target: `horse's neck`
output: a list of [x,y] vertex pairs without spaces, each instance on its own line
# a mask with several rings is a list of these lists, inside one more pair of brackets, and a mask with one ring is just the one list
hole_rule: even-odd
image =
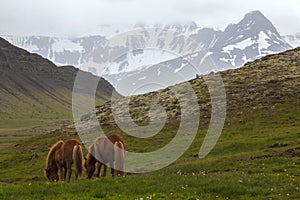
[[88,160],[89,164],[94,164],[98,161],[97,160],[91,153],[89,156],[89,162]]
[[50,169],[58,170],[57,163],[62,156],[62,150],[61,150],[63,146],[63,144],[59,144],[61,145],[57,145],[53,150],[51,153],[51,154],[48,159],[48,164],[47,168],[52,168]]

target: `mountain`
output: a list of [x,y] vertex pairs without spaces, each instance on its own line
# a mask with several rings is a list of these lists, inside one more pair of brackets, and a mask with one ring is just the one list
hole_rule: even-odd
[[[161,62],[154,58],[151,53],[146,54],[145,51],[134,55],[129,53],[120,60],[120,58],[104,72],[104,76],[124,95],[144,93],[162,88],[192,79],[198,74],[205,74],[214,71],[220,71],[233,68],[237,68],[248,62],[250,62],[266,55],[272,54],[284,51],[292,48],[287,42],[283,40],[278,32],[271,22],[259,11],[254,11],[249,13],[237,24],[231,24],[223,31],[216,31],[210,28],[201,28],[189,36],[193,39],[203,48],[199,51],[194,51],[189,48],[190,42],[179,36],[174,36],[170,45],[166,42],[169,36],[163,37],[164,28],[161,32],[156,33],[150,32],[158,40],[152,43],[157,43],[160,48],[174,50],[179,48],[187,50],[182,57],[172,57],[165,52],[157,54],[156,58],[161,58]],[[128,40],[133,40],[137,43],[142,44],[147,43],[149,33],[145,34],[146,30],[142,30],[138,38],[128,38]],[[143,59],[145,66],[133,71],[132,66],[135,66],[138,61]],[[194,66],[190,63],[195,63],[202,58],[205,61],[199,66]],[[163,85],[157,86],[162,79]],[[155,83],[151,88],[148,83]],[[206,66],[212,66],[210,69]]]
[[287,42],[283,40],[278,32],[271,22],[259,11],[254,11],[245,15],[243,19],[237,24],[233,24],[228,26],[224,31],[217,39],[215,43],[208,51],[214,52],[212,56],[218,68],[236,68],[244,64],[249,61],[252,61],[263,56],[280,52],[287,50],[292,48]]
[[95,36],[76,38],[64,38],[44,36],[15,36],[9,35],[11,36],[1,36],[16,46],[27,50],[32,53],[36,53],[50,60],[58,65],[69,65],[78,66],[82,63],[84,58],[92,51],[94,47],[99,45],[105,38],[101,36]]
[[[96,117],[105,133],[126,132],[125,137],[136,144],[138,139],[147,141],[149,146],[149,141],[157,139],[161,142],[161,138],[166,137],[170,137],[169,133],[172,132],[178,134],[180,127],[184,126],[185,135],[189,135],[189,128],[198,123],[199,119],[199,130],[205,130],[212,125],[222,125],[222,117],[225,122],[225,129],[223,130],[227,135],[222,137],[232,141],[232,136],[238,133],[240,138],[244,138],[245,127],[248,127],[247,131],[251,132],[251,136],[245,140],[248,149],[248,143],[258,137],[264,138],[266,133],[258,129],[258,133],[252,130],[256,126],[264,128],[270,131],[268,134],[272,140],[268,141],[277,146],[289,138],[286,134],[291,134],[296,139],[299,135],[299,131],[294,128],[295,124],[299,125],[300,73],[300,47],[295,49],[290,50],[277,54],[269,55],[249,63],[238,69],[231,69],[216,73],[212,73],[197,77],[192,80],[153,92],[123,98],[117,101],[112,102],[108,102],[96,108]],[[94,136],[92,130],[94,130],[93,123],[95,119],[94,114],[88,115],[77,124],[82,130],[81,139],[86,143],[93,140]],[[53,132],[56,136],[63,132],[70,134],[75,134],[75,125],[71,124]],[[145,139],[149,132],[156,133],[157,129],[161,128],[162,135],[158,130],[158,135]],[[226,99],[222,98],[222,90],[217,90],[222,86],[217,83],[223,83]],[[226,117],[218,114],[226,104]],[[275,136],[273,131],[277,128],[282,137]],[[219,76],[222,77],[222,82],[216,83],[214,78]],[[189,94],[189,89],[190,85],[195,93],[195,97]],[[160,106],[163,110],[152,109],[153,104]],[[195,114],[200,110],[200,118],[194,118]],[[293,127],[293,132],[285,131],[287,127]],[[134,134],[137,129],[139,138],[133,138]],[[276,150],[272,157],[280,156]],[[290,143],[299,147],[299,142]],[[227,127],[234,127],[232,131],[228,131]],[[198,108],[193,106],[196,99]],[[206,136],[208,138],[213,139],[214,135]],[[269,149],[263,153],[269,155]],[[113,110],[120,114],[118,115],[112,113]],[[135,126],[131,123],[134,122],[140,126]],[[159,123],[165,121],[163,127]],[[208,86],[215,83],[215,87]],[[240,129],[242,132],[233,132]],[[262,147],[269,146],[263,143]],[[217,114],[213,115],[213,109]],[[150,117],[155,121],[150,121]]]
[[[70,66],[58,67],[48,60],[36,54],[32,54],[22,49],[16,47],[0,37],[0,116],[7,117],[18,117],[22,116],[41,117],[49,116],[55,117],[67,115],[70,115],[72,103],[72,92],[75,78],[78,72],[77,68]],[[109,100],[114,89],[107,81],[101,78],[97,89],[96,98],[99,103]],[[91,74],[92,73],[83,72],[86,78],[91,80],[99,78]]]
[[[198,27],[196,23],[192,22],[189,24],[168,24],[164,25],[160,24],[156,24],[152,26],[148,26],[144,24],[137,24],[130,27],[123,27],[122,26],[119,31],[119,27],[104,26],[100,27],[99,31],[97,35],[91,36],[82,37],[74,38],[66,38],[43,36],[24,36],[6,35],[2,35],[3,39],[4,38],[16,46],[23,48],[27,50],[32,53],[36,53],[50,60],[58,65],[71,65],[79,67],[83,63],[85,58],[97,47],[105,42],[107,38],[120,33],[120,30],[125,32],[134,29],[152,27],[163,29],[170,29],[176,31],[180,33],[189,35],[197,31]],[[106,50],[111,52],[111,49]],[[85,69],[86,72],[90,69]]]
[[295,48],[300,46],[300,33],[295,33],[297,34],[289,35],[285,35],[281,37]]
[[[262,58],[237,69],[228,70],[220,73],[223,78],[227,96],[227,113],[225,126],[216,145],[204,160],[198,158],[199,149],[203,143],[203,139],[207,134],[207,127],[205,123],[210,117],[211,104],[205,82],[201,77],[189,81],[197,94],[201,113],[199,130],[191,145],[186,147],[183,154],[170,165],[155,172],[144,174],[127,174],[125,178],[120,178],[85,181],[84,175],[78,182],[67,185],[59,183],[46,183],[42,171],[49,148],[59,140],[65,140],[71,138],[77,138],[84,142],[77,134],[72,125],[63,127],[48,134],[43,134],[24,139],[20,142],[14,141],[12,145],[1,150],[1,187],[3,199],[29,199],[36,198],[58,199],[80,197],[88,199],[99,198],[121,199],[130,199],[134,196],[145,199],[150,199],[154,196],[158,199],[211,199],[264,199],[299,199],[300,135],[300,70],[300,48]],[[111,119],[110,114],[109,103],[97,108],[99,119],[106,119],[100,122],[107,135],[121,133],[126,142],[126,170],[133,165],[145,164],[145,168],[136,168],[143,170],[148,167],[156,167],[177,152],[183,145],[177,144],[169,154],[160,153],[167,147],[173,143],[178,134],[180,121],[170,121],[159,133],[148,138],[133,137],[128,131],[126,135],[111,123],[105,124]],[[167,113],[180,119],[180,112],[176,107],[179,103],[171,96],[169,89],[131,97],[130,109],[133,119],[147,123],[148,115],[144,110],[148,110],[152,100],[161,99],[160,104],[165,106]],[[129,153],[141,154],[142,162],[127,162]],[[189,136],[189,131],[185,130],[184,135],[179,138],[181,142],[185,142],[185,136]],[[181,88],[180,93],[186,96],[186,87],[180,83]],[[159,153],[155,158],[151,157],[151,153]],[[110,188],[106,190],[98,190],[94,188]]]
[[[227,114],[229,118],[233,117],[237,119],[239,115],[243,115],[249,112],[255,112],[256,109],[264,110],[268,110],[277,105],[286,104],[290,102],[299,109],[300,89],[300,47],[295,49],[290,50],[277,54],[269,55],[248,63],[242,67],[237,69],[231,69],[220,72],[224,85],[226,93],[227,109]],[[211,108],[211,99],[207,85],[217,73],[212,73],[192,79],[193,80],[153,92],[129,97],[122,98],[117,105],[121,108],[129,99],[130,105],[131,115],[136,122],[144,122],[148,120],[148,116],[149,107],[152,102],[156,102],[165,108],[170,118],[176,119],[180,120],[180,106],[177,98],[187,93],[187,85],[191,85],[196,93],[201,112],[205,119],[210,116]],[[108,101],[107,103],[101,106],[97,107],[99,121],[105,125],[115,122],[110,109],[111,105]],[[165,113],[156,113],[155,118],[160,118]],[[173,88],[177,88],[177,97],[173,92]],[[188,112],[193,113],[193,109]]]
[[[200,69],[194,70],[184,55],[178,58],[178,56],[168,52],[154,51],[146,51],[139,49],[133,53],[128,53],[113,60],[118,53],[128,50],[128,44],[113,46],[106,46],[108,41],[107,33],[119,33],[119,31],[112,32],[113,27],[106,27],[102,29],[103,33],[99,32],[100,36],[92,36],[77,38],[57,38],[38,36],[21,37],[13,36],[5,36],[9,41],[18,46],[39,54],[47,58],[60,65],[70,64],[79,67],[83,70],[105,77],[114,87],[122,87],[118,89],[123,95],[137,94],[148,92],[181,82],[189,80],[200,73],[208,73],[211,71],[220,71],[232,68],[237,68],[248,62],[252,61],[266,55],[272,54],[284,51],[293,48],[280,35],[271,22],[259,11],[248,12],[239,23],[229,25],[224,31],[216,30],[212,28],[202,28],[193,22],[189,24],[176,24],[156,25],[153,27],[157,30],[154,34],[157,49],[168,49],[173,50],[184,47],[188,47],[189,43],[180,35],[188,36],[197,42],[201,47],[203,51],[199,52],[189,52],[187,56],[196,59],[200,57],[207,56],[213,61],[209,63],[214,65],[214,69]],[[132,28],[140,28],[140,33],[134,36],[127,37],[127,40],[142,46],[146,44],[149,38],[145,32],[150,25],[138,24]],[[103,68],[99,68],[85,64],[97,50],[101,52],[101,58],[92,58],[92,60],[98,60],[96,64],[104,65],[111,62],[111,66],[104,71]],[[155,80],[160,79],[164,71],[168,74],[162,77],[167,81],[162,85],[156,84],[152,86],[142,87],[139,90],[133,91],[132,86],[142,86],[154,78]],[[172,35],[172,44],[166,45],[169,36],[163,35],[166,30],[176,31],[178,34]],[[184,79],[172,78],[164,78],[173,73],[175,78],[183,75]],[[129,27],[121,30],[133,30]],[[121,79],[126,79],[123,83],[119,83]],[[203,54],[204,50],[208,54]]]

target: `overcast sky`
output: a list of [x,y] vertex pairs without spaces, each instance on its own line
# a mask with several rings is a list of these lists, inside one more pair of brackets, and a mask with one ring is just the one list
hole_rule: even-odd
[[223,30],[228,24],[239,22],[248,11],[259,10],[275,25],[280,34],[292,34],[300,31],[300,4],[298,0],[253,0],[249,1],[237,0],[209,0],[205,1],[201,0],[0,0],[0,35],[6,34],[19,35],[41,35],[64,36],[76,36],[89,35],[98,31],[100,25],[109,25],[120,26],[130,24],[135,24],[140,22],[149,24],[160,23],[183,23],[191,21],[195,21],[198,25],[212,27]]

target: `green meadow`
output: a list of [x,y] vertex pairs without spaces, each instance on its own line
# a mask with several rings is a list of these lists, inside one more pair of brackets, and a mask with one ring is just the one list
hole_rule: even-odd
[[[227,107],[227,114],[224,128],[220,137],[213,149],[206,157],[199,159],[198,154],[207,131],[210,117],[211,104],[205,81],[199,77],[189,82],[192,86],[197,96],[201,115],[199,129],[193,142],[180,158],[168,166],[153,172],[141,174],[128,174],[124,177],[114,177],[108,176],[103,178],[87,180],[83,174],[78,181],[74,181],[74,176],[70,183],[58,182],[49,182],[43,175],[47,154],[52,145],[61,139],[76,138],[80,139],[73,127],[70,113],[62,113],[67,109],[59,108],[52,110],[44,107],[35,115],[28,115],[33,110],[38,111],[28,105],[27,114],[23,114],[15,109],[12,117],[0,116],[0,199],[136,199],[140,200],[155,199],[261,199],[271,200],[300,199],[300,83],[299,78],[300,48],[279,54],[271,55],[250,63],[239,69],[225,71],[221,73],[226,91]],[[148,139],[135,138],[124,133],[115,126],[112,122],[113,117],[109,102],[97,108],[97,116],[106,135],[119,133],[125,138],[127,151],[138,152],[150,152],[158,149],[169,143],[177,132],[179,125],[180,111],[178,103],[168,88],[152,93],[131,97],[131,118],[140,125],[147,125],[149,118],[150,103],[158,100],[168,112],[170,119],[158,134]],[[182,85],[179,93],[184,96],[186,90]]]
[[[8,135],[4,141],[10,144],[1,149],[0,180],[0,199],[282,199],[300,199],[300,193],[300,110],[294,105],[282,103],[273,108],[272,113],[268,110],[256,110],[240,118],[232,117],[227,119],[223,132],[216,145],[209,155],[202,159],[197,156],[205,134],[205,129],[199,130],[195,140],[186,152],[175,162],[169,166],[154,172],[142,174],[129,174],[124,177],[117,177],[113,178],[109,176],[103,178],[88,180],[83,175],[78,181],[74,181],[74,176],[71,183],[56,182],[56,183],[48,182],[43,175],[43,169],[45,165],[45,160],[49,149],[57,140],[78,137],[70,134],[63,134],[59,135],[47,133],[31,135],[24,130],[24,138],[15,139],[12,135],[12,141]],[[176,132],[174,124],[168,124],[159,135],[151,140],[151,145],[125,136],[128,151],[152,151],[156,149],[163,143],[167,143]],[[106,134],[114,134],[117,130],[107,126]],[[28,130],[37,126],[35,122],[29,123]],[[50,124],[47,128],[54,128]]]

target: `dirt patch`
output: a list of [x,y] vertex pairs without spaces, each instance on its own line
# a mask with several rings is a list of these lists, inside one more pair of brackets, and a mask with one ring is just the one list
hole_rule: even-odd
[[256,160],[265,159],[273,157],[275,157],[275,155],[269,154],[267,155],[263,155],[250,157],[250,160]]
[[300,146],[298,147],[292,148],[287,150],[283,152],[275,152],[272,154],[263,155],[250,157],[250,160],[265,159],[275,157],[289,157],[287,158],[294,157],[300,157]]
[[296,148],[289,149],[282,153],[280,153],[280,156],[285,157],[300,157],[300,147],[296,147]]
[[267,147],[272,148],[279,148],[288,146],[290,144],[284,143],[275,143]]

